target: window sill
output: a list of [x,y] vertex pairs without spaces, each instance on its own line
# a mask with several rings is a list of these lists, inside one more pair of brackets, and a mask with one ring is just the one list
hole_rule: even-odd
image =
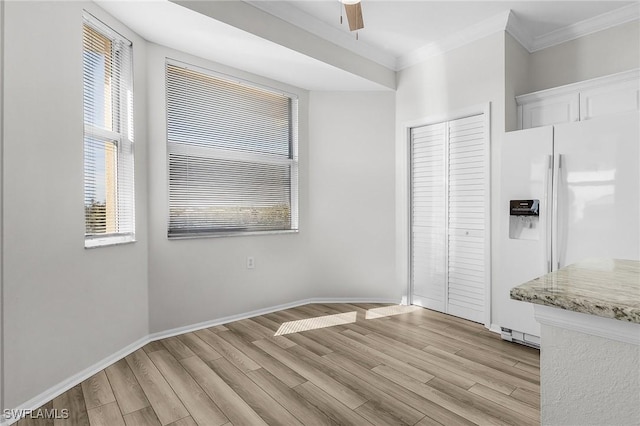
[[299,230],[277,230],[275,231],[234,231],[210,233],[179,234],[177,235],[168,235],[169,240],[197,239],[204,238],[215,238],[230,237],[253,236],[270,235],[291,234],[295,234],[299,233]]
[[134,243],[136,242],[134,235],[113,235],[111,236],[98,237],[90,238],[85,238],[85,249],[91,249],[101,247]]

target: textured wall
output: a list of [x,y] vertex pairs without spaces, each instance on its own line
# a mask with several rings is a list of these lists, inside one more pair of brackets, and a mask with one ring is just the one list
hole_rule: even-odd
[[542,325],[541,376],[542,393],[541,398],[542,407],[541,420],[543,425],[582,425],[637,425],[640,421],[640,346],[620,342],[547,325]]

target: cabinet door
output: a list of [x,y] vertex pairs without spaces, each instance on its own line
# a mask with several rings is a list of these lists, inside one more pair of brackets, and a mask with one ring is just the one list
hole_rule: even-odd
[[559,95],[537,100],[528,101],[519,107],[521,117],[522,129],[525,129],[550,125],[578,121],[579,119],[579,96],[577,92],[575,94]]
[[580,120],[588,120],[597,117],[617,114],[635,111],[640,111],[640,92],[639,83],[637,79],[618,83],[602,87],[598,87],[581,91],[580,96]]

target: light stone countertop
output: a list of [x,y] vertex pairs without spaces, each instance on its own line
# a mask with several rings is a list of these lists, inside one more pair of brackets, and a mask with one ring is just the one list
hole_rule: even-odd
[[578,312],[640,324],[640,261],[609,259],[588,259],[535,279],[511,289],[510,293],[511,299],[555,307],[571,311]]

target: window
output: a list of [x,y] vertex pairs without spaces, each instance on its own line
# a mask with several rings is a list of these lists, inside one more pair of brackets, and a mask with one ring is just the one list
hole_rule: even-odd
[[83,29],[84,133],[84,198],[85,220],[85,248],[134,241],[134,169],[132,66],[132,52],[131,43],[90,15],[85,13]]
[[168,62],[166,66],[167,100],[167,144],[169,175],[169,211],[168,238],[183,237],[298,231],[297,198],[298,161],[297,156],[297,99],[290,95],[231,79],[179,63]]

